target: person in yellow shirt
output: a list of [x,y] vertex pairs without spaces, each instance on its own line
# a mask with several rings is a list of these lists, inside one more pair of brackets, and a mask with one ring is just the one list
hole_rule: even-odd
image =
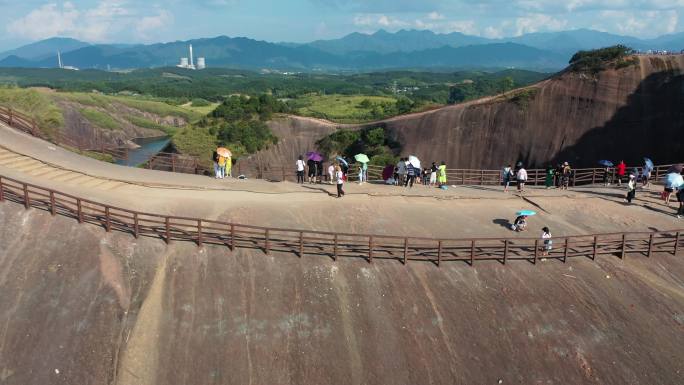
[[444,161],[442,161],[438,169],[438,178],[439,186],[441,187],[447,184],[446,166]]
[[226,171],[226,166],[227,158],[222,156],[219,156],[218,162],[219,170],[219,179],[223,179],[225,177]]
[[226,160],[226,174],[228,177],[232,177],[232,159],[231,157],[227,157]]

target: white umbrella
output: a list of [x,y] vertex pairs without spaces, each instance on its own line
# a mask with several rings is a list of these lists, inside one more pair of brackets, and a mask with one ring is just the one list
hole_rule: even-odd
[[412,155],[408,157],[409,161],[409,165],[410,163],[414,168],[421,169],[421,163],[419,159],[416,156]]

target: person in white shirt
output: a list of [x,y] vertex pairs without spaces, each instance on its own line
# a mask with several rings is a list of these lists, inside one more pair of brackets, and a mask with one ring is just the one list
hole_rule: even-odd
[[338,165],[336,168],[337,189],[337,198],[341,198],[345,194],[343,190],[344,178],[344,174],[342,171],[340,166]]
[[542,249],[543,252],[542,255],[547,257],[552,248],[552,236],[548,227],[544,227],[542,230],[542,235],[541,237],[544,245]]
[[518,184],[518,191],[523,193],[524,189],[524,185],[528,178],[527,172],[526,172],[525,168],[521,166],[517,173],[516,177]]
[[334,182],[335,166],[331,163],[328,168],[329,184],[333,184]]
[[302,184],[304,183],[304,178],[305,162],[303,161],[303,157],[300,155],[296,163],[296,168],[297,174],[296,172],[297,178],[297,183]]

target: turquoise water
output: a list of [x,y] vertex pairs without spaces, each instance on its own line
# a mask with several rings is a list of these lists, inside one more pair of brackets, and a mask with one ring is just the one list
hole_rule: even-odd
[[135,167],[145,162],[168,146],[171,140],[172,139],[167,136],[162,137],[132,139],[133,142],[140,146],[140,148],[129,150],[127,160],[118,160],[116,163],[120,165]]

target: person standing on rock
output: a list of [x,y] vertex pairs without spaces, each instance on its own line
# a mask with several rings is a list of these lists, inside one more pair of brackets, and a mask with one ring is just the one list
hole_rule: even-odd
[[545,178],[545,185],[546,189],[549,189],[554,186],[554,177],[555,171],[552,165],[548,164],[546,169]]
[[436,162],[432,162],[432,164],[430,170],[430,182],[429,180],[430,186],[436,186],[437,182],[437,174],[438,168],[436,164]]
[[298,160],[296,162],[296,167],[297,183],[300,184],[304,184],[304,177],[305,163],[303,160],[303,156],[299,155]]
[[569,186],[570,179],[572,171],[571,167],[570,167],[568,162],[564,162],[563,167],[563,169],[561,179],[561,190],[567,190]]
[[446,165],[444,161],[442,161],[438,169],[438,175],[439,173],[438,179],[440,188],[446,185],[447,183]]
[[527,180],[528,179],[528,175],[526,170],[522,164],[519,164],[519,168],[516,175],[518,191],[520,193],[524,192],[524,187]]
[[308,178],[309,185],[310,184],[315,183],[316,169],[316,163],[313,159],[309,159],[307,162],[308,174],[307,172]]
[[508,192],[510,183],[514,176],[514,172],[512,167],[510,164],[503,168],[502,173],[502,177],[504,188],[504,192]]
[[328,172],[329,184],[333,184],[334,182],[335,167],[334,164],[331,163],[328,168]]
[[628,192],[624,202],[626,202],[630,204],[635,197],[636,191],[636,186],[637,184],[636,179],[636,175],[632,174],[629,175],[628,188]]
[[345,194],[343,190],[344,178],[344,174],[342,171],[341,167],[338,165],[336,168],[336,175],[337,185],[336,183],[337,189],[337,198],[341,198]]
[[625,177],[626,171],[626,165],[622,159],[616,168],[617,174],[617,182],[618,186],[621,186],[622,179]]

